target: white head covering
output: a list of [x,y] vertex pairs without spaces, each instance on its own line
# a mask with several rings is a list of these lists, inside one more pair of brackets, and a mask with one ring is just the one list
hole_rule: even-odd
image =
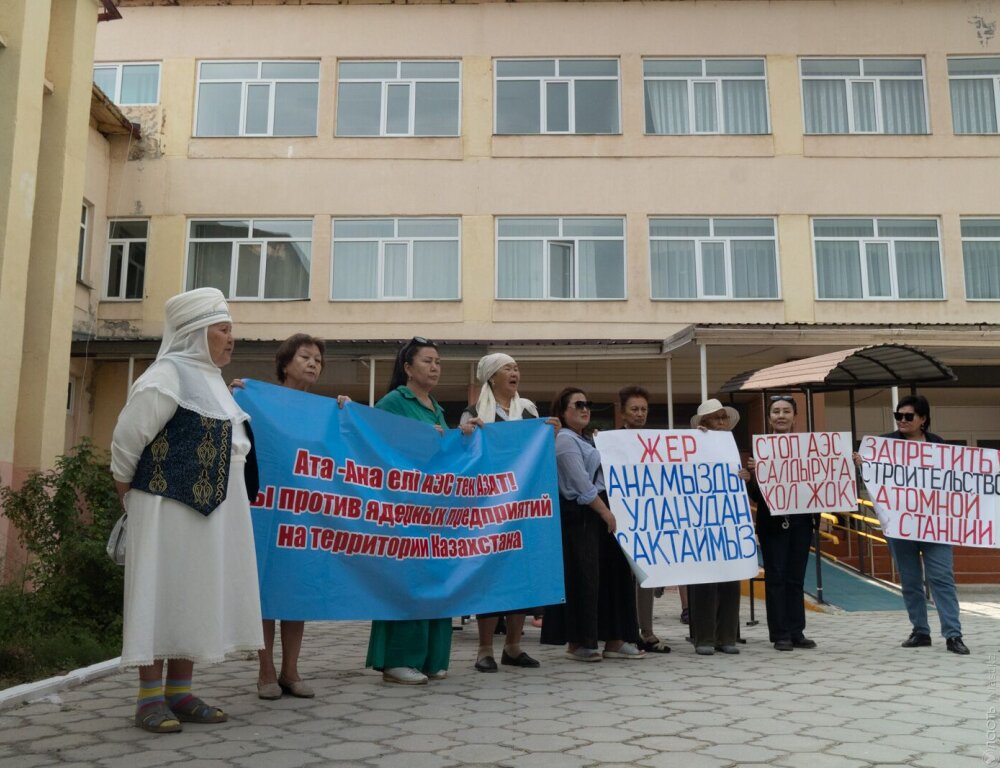
[[725,406],[717,399],[709,399],[699,405],[696,413],[691,420],[691,427],[695,428],[699,427],[704,417],[720,410],[725,410],[729,418],[728,430],[732,431],[740,420],[740,414],[736,409],[730,406]]
[[232,321],[224,295],[217,288],[200,288],[176,295],[165,303],[165,328],[157,358],[147,371],[135,381],[129,393],[130,397],[140,391],[150,388],[156,389],[185,408],[210,418],[243,421],[249,418],[235,402],[210,354],[207,337],[207,328],[214,324]]
[[[480,358],[477,367],[477,379],[483,384],[476,406],[477,416],[487,423],[495,422],[497,403],[490,385],[489,381],[500,369],[509,364],[516,364],[515,360],[509,355],[502,353],[494,353]],[[522,398],[515,392],[508,410],[507,420],[518,420],[522,418],[522,412],[526,410],[533,416],[538,417],[537,407],[530,400]]]

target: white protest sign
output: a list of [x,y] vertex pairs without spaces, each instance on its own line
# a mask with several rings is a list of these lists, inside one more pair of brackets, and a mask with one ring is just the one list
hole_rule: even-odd
[[731,432],[688,430],[604,430],[595,437],[600,452],[608,498],[617,523],[616,536],[643,587],[650,587],[743,580],[758,573],[757,544],[745,484],[739,477],[740,457]]
[[912,440],[902,440],[869,436],[862,439],[859,451],[862,460],[861,477],[868,489],[885,534],[892,538],[979,547],[999,547],[997,533],[1000,519],[1000,457],[997,450]]
[[857,505],[857,492],[852,454],[852,440],[849,432],[814,432],[806,433],[753,435],[753,454],[756,461],[755,476],[761,492],[772,514],[782,515],[856,511]]

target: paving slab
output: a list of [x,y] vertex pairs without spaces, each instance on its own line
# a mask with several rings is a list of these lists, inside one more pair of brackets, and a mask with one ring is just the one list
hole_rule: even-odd
[[637,662],[581,664],[564,659],[560,649],[538,645],[538,629],[528,628],[523,646],[543,664],[538,670],[502,669],[486,676],[472,669],[478,643],[474,623],[455,633],[448,679],[413,688],[384,684],[379,674],[363,668],[369,626],[364,622],[308,623],[300,668],[317,691],[316,699],[257,700],[255,662],[245,658],[195,670],[198,695],[227,709],[231,721],[217,726],[186,725],[182,735],[151,736],[130,725],[136,688],[134,674],[113,671],[95,679],[70,678],[74,687],[43,690],[40,699],[0,711],[0,768],[72,767],[121,768],[182,764],[206,768],[291,768],[332,765],[395,768],[447,768],[466,765],[571,768],[624,766],[706,768],[773,766],[780,768],[954,768],[1000,766],[1000,745],[988,724],[1000,708],[1000,592],[962,594],[963,623],[971,657],[948,654],[938,637],[930,649],[903,649],[898,645],[910,630],[904,611],[810,613],[808,633],[820,644],[816,650],[778,653],[768,644],[766,625],[742,626],[743,645],[738,656],[697,657],[677,619],[676,591],[655,602],[655,629],[675,650]]

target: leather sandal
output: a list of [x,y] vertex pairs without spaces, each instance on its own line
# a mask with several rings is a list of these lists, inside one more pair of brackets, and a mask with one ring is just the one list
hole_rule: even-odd
[[265,700],[277,700],[281,698],[282,694],[282,687],[276,682],[263,682],[258,680],[257,684],[258,698]]
[[278,682],[281,691],[298,698],[313,698],[315,694],[314,690],[302,680],[292,681],[285,680],[279,677]]
[[655,653],[670,653],[672,648],[654,635],[644,639],[642,639],[636,644],[639,650]]
[[156,734],[177,733],[182,731],[182,725],[180,720],[167,706],[165,701],[161,701],[137,711],[134,718],[134,725],[148,732]]
[[204,724],[214,724],[228,721],[228,716],[222,709],[208,705],[200,698],[191,696],[184,704],[170,709],[179,721]]

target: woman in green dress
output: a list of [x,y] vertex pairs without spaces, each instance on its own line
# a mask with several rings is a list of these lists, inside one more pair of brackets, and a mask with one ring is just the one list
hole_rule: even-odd
[[[373,621],[370,638],[366,666],[382,671],[384,682],[411,685],[427,684],[428,679],[438,680],[446,678],[449,662],[452,630],[450,617],[414,620],[388,621]],[[397,354],[388,392],[374,407],[405,417],[432,424],[442,433],[447,429],[443,409],[430,394],[441,374],[441,360],[436,344],[422,337],[413,337]],[[470,425],[466,428],[471,431],[475,425]]]

